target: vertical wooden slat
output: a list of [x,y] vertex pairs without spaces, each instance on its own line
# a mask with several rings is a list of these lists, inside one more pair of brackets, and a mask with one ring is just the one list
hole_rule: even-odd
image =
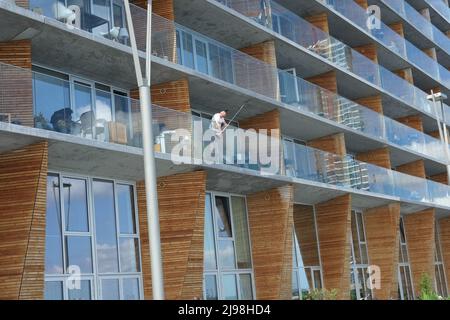
[[446,277],[447,281],[447,287],[450,292],[450,280],[449,282],[450,276],[450,217],[446,217],[448,218],[443,218],[439,220],[439,233],[441,249],[445,272]]
[[357,160],[372,164],[389,169],[391,169],[390,153],[389,148],[385,147],[357,154],[356,157]]
[[372,43],[370,44],[354,47],[353,49],[365,56],[369,59],[376,63],[378,63],[377,50],[376,45]]
[[319,241],[320,254],[322,266],[324,286],[327,289],[338,289],[338,299],[350,299],[350,252],[351,248],[350,244],[351,226],[351,195],[345,195],[316,205],[316,217]]
[[403,69],[394,71],[394,73],[411,84],[414,84],[414,80],[412,70],[411,68],[405,68],[407,69]]
[[293,213],[293,188],[291,185],[282,187],[249,195],[247,199],[250,232],[252,245],[252,253],[256,292],[257,299],[265,299],[269,300],[284,299],[291,299],[292,273],[292,235]]
[[346,154],[345,137],[343,133],[335,134],[308,141],[308,146],[327,152],[343,156]]
[[46,182],[48,157],[47,142],[42,142],[11,152],[0,154],[0,282],[1,286],[0,299],[43,299],[44,295],[45,238],[46,190]]
[[[203,252],[206,175],[205,171],[195,171],[195,172],[179,174],[158,178],[158,193],[162,252],[166,299],[202,299],[203,285]],[[152,299],[152,293],[149,249],[148,226],[146,214],[145,191],[144,182],[138,182],[137,187],[141,246],[142,250],[142,261],[145,299]]]
[[427,274],[432,280],[432,284],[434,285],[435,274],[434,265],[435,243],[435,216],[434,209],[429,209],[417,213],[405,215],[403,219],[408,249],[409,260],[413,279],[413,284],[415,291],[417,297],[420,293],[420,283],[423,274]]
[[406,174],[425,179],[426,177],[424,161],[422,160],[419,160],[412,162],[396,167],[396,171],[398,171]]
[[399,237],[400,205],[397,203],[386,206],[366,210],[363,215],[365,228],[369,262],[370,265],[374,265],[380,267],[380,288],[373,288],[373,294],[376,299],[381,300],[398,299],[398,261]]
[[[152,8],[154,13],[167,19],[170,20],[175,21],[174,12],[173,0],[153,0],[153,8]],[[145,9],[147,8],[148,1],[146,0],[131,0],[130,2],[136,5]]]
[[381,96],[377,95],[373,96],[356,99],[355,102],[372,110],[378,113],[383,114],[383,109],[382,100]]

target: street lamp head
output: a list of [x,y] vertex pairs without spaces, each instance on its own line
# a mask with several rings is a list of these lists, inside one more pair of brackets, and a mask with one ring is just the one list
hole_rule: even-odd
[[438,92],[427,96],[427,100],[433,101],[443,101],[447,99],[447,95],[441,92]]

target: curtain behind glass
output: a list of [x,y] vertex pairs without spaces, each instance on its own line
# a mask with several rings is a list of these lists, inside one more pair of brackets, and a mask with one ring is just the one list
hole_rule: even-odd
[[252,267],[251,262],[251,255],[249,239],[247,217],[246,206],[245,199],[241,197],[232,197],[233,222],[235,230],[235,241],[236,251],[237,265],[238,269],[248,269]]

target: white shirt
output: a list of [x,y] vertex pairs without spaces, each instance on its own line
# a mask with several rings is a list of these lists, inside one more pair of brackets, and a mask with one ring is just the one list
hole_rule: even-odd
[[221,132],[222,130],[222,124],[225,124],[225,121],[223,117],[221,117],[220,113],[215,113],[211,120],[211,124],[210,128],[216,131],[217,132]]

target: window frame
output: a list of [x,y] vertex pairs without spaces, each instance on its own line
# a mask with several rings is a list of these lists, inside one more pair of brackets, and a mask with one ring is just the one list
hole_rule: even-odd
[[[91,300],[102,300],[101,289],[101,280],[107,278],[119,279],[119,286],[121,297],[123,296],[123,279],[132,278],[138,279],[139,299],[144,300],[144,289],[143,282],[141,233],[140,232],[138,206],[136,188],[136,182],[90,175],[85,175],[68,172],[48,170],[47,176],[57,176],[60,185],[63,178],[67,178],[82,179],[86,181],[86,195],[89,227],[89,231],[91,247],[92,273],[81,273],[81,280],[88,279],[91,281]],[[113,185],[113,189],[117,244],[118,272],[110,273],[98,273],[98,266],[95,215],[93,185],[94,180],[111,182]],[[119,184],[131,186],[133,190],[134,218],[136,229],[136,233],[122,236],[121,237],[120,228],[117,187]],[[139,246],[137,252],[139,256],[138,272],[122,272],[120,258],[120,237],[137,239]],[[60,187],[59,194],[60,200],[59,204],[61,219],[62,252],[63,256],[63,274],[44,274],[44,281],[62,281],[63,285],[63,298],[68,300],[68,292],[66,280],[71,275],[67,273],[66,258],[67,250],[65,242],[65,227],[63,188]],[[68,232],[72,236],[86,236],[87,232]]]
[[[405,252],[407,257],[407,262],[400,262],[399,260],[398,267],[398,282],[400,297],[401,300],[405,300],[405,295],[406,293],[407,299],[406,300],[415,300],[414,284],[414,280],[412,276],[411,268],[409,260],[409,255],[407,241],[407,236],[406,231],[404,227],[403,217],[400,217],[399,226],[399,250],[400,250],[398,254],[404,257]],[[409,296],[409,293],[403,291],[405,285],[402,280],[401,273],[401,267],[407,272],[411,281],[410,285],[411,289],[412,296]],[[402,241],[402,229],[404,234],[405,242]],[[404,247],[406,252],[402,251]]]

